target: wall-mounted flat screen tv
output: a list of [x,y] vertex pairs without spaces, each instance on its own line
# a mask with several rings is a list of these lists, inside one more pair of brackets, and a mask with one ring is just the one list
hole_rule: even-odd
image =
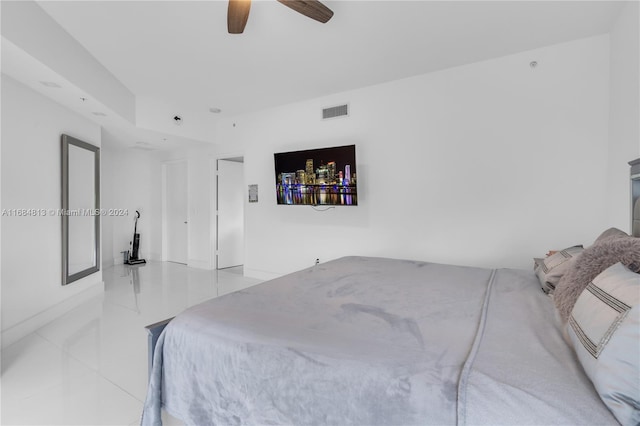
[[280,153],[274,153],[277,203],[287,205],[340,205],[353,206],[357,205],[357,178],[355,145],[342,146]]

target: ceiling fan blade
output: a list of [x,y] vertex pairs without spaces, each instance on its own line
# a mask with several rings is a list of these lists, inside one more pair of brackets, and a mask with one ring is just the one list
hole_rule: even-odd
[[229,0],[228,7],[228,13],[227,17],[228,31],[231,34],[239,34],[243,33],[245,27],[248,19],[251,5],[251,0]]
[[325,23],[329,21],[333,15],[333,11],[332,11],[318,0],[278,0],[279,2],[300,13],[310,18],[320,22]]

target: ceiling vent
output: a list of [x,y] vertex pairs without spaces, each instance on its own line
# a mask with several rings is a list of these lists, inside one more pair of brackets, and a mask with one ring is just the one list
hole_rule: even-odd
[[143,151],[155,151],[156,149],[152,147],[148,146],[143,146],[137,145],[130,148]]
[[322,114],[323,120],[331,119],[340,117],[344,117],[349,115],[349,111],[348,104],[347,104],[337,106],[325,108],[322,110]]
[[149,142],[141,141],[137,141],[134,146],[130,147],[133,149],[136,149],[144,151],[155,151],[155,149]]

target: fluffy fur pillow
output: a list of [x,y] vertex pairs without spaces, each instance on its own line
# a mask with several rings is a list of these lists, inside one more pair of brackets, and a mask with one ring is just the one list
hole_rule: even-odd
[[625,237],[629,237],[629,234],[617,228],[613,227],[606,230],[595,240],[594,244],[596,244],[604,240],[604,239],[613,238]]
[[620,236],[615,238],[605,238],[601,239],[583,251],[573,264],[571,269],[566,272],[557,285],[553,295],[554,303],[563,321],[567,321],[576,302],[581,293],[593,279],[603,271],[616,263],[620,262],[634,272],[640,273],[640,238]]

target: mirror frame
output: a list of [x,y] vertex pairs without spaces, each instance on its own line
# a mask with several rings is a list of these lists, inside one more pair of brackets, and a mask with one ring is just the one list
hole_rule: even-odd
[[[62,159],[61,163],[62,191],[62,209],[61,213],[62,223],[62,286],[66,285],[99,271],[100,269],[100,154],[100,148],[88,143],[67,135],[63,134],[61,138],[61,154]],[[94,157],[94,214],[94,221],[95,243],[93,255],[96,263],[93,266],[69,275],[69,218],[74,216],[69,216],[69,146],[73,146],[91,151]]]

